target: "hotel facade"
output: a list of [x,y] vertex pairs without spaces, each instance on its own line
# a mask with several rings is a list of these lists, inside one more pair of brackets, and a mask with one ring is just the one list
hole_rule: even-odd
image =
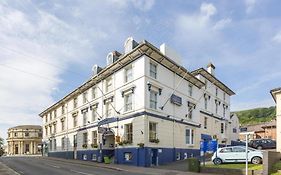
[[69,158],[85,160],[102,161],[104,156],[110,156],[115,163],[149,167],[150,166],[163,164],[200,155],[200,141],[216,138],[220,144],[231,144],[230,135],[234,133],[231,123],[230,112],[230,96],[235,93],[215,77],[215,68],[214,64],[208,64],[207,69],[201,68],[190,72],[181,66],[181,62],[176,53],[164,44],[157,48],[145,40],[139,43],[129,37],[124,44],[125,52],[122,54],[116,51],[109,53],[107,57],[107,66],[101,69],[98,65],[93,66],[93,75],[89,80],[40,114],[39,115],[43,120],[43,148],[44,154],[53,157]]

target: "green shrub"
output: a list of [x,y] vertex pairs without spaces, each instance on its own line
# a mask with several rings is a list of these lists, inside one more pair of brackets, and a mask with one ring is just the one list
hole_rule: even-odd
[[200,172],[200,163],[198,159],[196,158],[188,158],[187,161],[187,167],[188,171],[193,172]]

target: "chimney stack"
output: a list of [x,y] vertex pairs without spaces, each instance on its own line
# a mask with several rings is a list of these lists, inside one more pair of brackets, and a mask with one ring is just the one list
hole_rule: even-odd
[[207,70],[211,75],[215,76],[215,66],[210,62],[207,66]]

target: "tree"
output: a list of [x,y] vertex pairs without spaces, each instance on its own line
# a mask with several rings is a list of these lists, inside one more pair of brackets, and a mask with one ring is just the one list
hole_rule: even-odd
[[0,157],[4,154],[4,150],[3,145],[4,147],[4,142],[3,138],[0,137]]

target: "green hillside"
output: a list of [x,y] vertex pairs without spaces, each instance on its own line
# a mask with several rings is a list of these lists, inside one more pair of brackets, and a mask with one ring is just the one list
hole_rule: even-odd
[[239,119],[241,125],[249,124],[256,124],[258,123],[272,121],[270,120],[275,119],[276,115],[276,111],[274,106],[267,108],[258,108],[233,112],[236,113]]

